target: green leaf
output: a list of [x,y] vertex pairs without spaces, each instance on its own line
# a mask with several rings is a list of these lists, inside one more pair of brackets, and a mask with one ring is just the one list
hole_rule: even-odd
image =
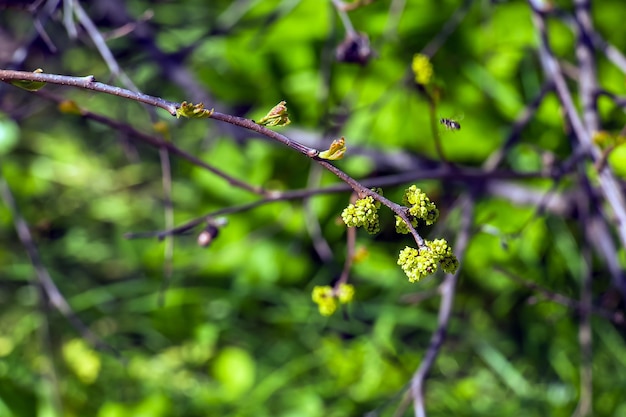
[[[20,88],[30,91],[36,91],[40,89],[46,85],[46,82],[27,80],[14,80],[10,83]],[[42,69],[38,69],[32,72],[35,73],[42,73],[43,71]]]

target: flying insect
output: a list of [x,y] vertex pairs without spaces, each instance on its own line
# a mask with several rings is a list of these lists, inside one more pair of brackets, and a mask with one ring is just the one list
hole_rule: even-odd
[[453,119],[445,118],[440,118],[440,123],[445,126],[448,130],[460,130],[461,126],[459,122]]

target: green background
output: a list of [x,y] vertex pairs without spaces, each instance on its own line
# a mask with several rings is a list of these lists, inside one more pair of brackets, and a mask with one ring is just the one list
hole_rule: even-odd
[[[158,152],[113,129],[58,111],[53,102],[6,84],[1,86],[0,155],[2,173],[32,231],[43,262],[76,314],[120,356],[94,349],[56,310],[43,307],[32,266],[13,226],[13,216],[5,204],[0,204],[0,416],[311,416],[393,415],[436,327],[439,298],[435,293],[441,274],[411,285],[396,264],[398,252],[413,241],[394,232],[392,213],[381,209],[382,232],[373,238],[359,230],[356,243],[369,255],[353,266],[350,281],[356,288],[355,302],[328,318],[320,316],[310,297],[314,285],[330,285],[339,277],[346,254],[345,228],[338,217],[349,201],[349,192],[270,204],[227,216],[228,222],[210,248],[198,247],[195,233],[175,237],[171,279],[162,306],[158,300],[164,277],[165,243],[156,239],[124,239],[126,233],[164,229],[162,172]],[[431,133],[428,103],[410,82],[410,63],[462,4],[458,1],[410,0],[394,18],[388,1],[376,1],[349,14],[355,29],[369,35],[375,55],[366,66],[335,62],[333,49],[343,40],[344,29],[331,3],[319,0],[281,1],[132,1],[83,4],[102,34],[111,35],[128,20],[152,9],[148,34],[139,29],[107,43],[121,67],[142,92],[175,101],[197,101],[195,93],[171,80],[180,67],[211,96],[205,107],[257,120],[282,99],[287,101],[292,124],[277,131],[321,149],[340,136],[347,138],[348,154],[337,165],[359,180],[408,170],[398,162],[410,157],[410,172],[440,165]],[[470,242],[463,259],[448,338],[426,384],[426,407],[430,416],[571,416],[578,401],[581,364],[576,311],[544,299],[506,275],[510,273],[576,300],[586,265],[581,253],[589,247],[574,213],[537,215],[536,207],[481,192],[482,180],[416,180],[442,211],[437,225],[419,230],[427,239],[445,237],[453,246],[462,220],[456,197],[471,189],[477,198]],[[544,79],[537,53],[538,40],[526,1],[471,2],[465,18],[432,58],[440,100],[437,117],[462,116],[460,132],[440,131],[445,158],[464,167],[478,167],[502,145],[516,116],[537,95]],[[279,190],[335,185],[340,181],[291,149],[213,120],[177,120],[158,109],[175,145],[251,184]],[[59,9],[44,24],[56,52],[52,53],[42,40],[31,43],[21,69],[79,76],[93,74],[97,80],[117,84],[88,35],[80,28],[78,39],[69,40]],[[253,202],[259,198],[176,156],[171,156],[174,216],[176,225],[222,208]],[[626,351],[623,328],[593,316],[594,416],[626,415]],[[557,97],[549,94],[501,165],[519,172],[538,172],[547,153],[562,161],[572,153]],[[145,107],[122,98],[48,85],[45,89],[75,101],[80,106],[150,133],[153,124]],[[620,50],[626,50],[625,3],[620,0],[594,1],[593,17],[599,33]],[[0,15],[4,38],[24,43],[33,32],[33,16],[22,9],[5,9]],[[575,38],[567,25],[551,19],[548,32],[556,55],[575,63]],[[625,76],[598,53],[600,86],[617,94],[626,94]],[[604,260],[593,255],[593,299],[599,302],[614,293]],[[626,120],[615,104],[603,98],[600,109],[604,129],[617,132]],[[332,260],[320,260],[307,229],[316,221],[333,254]],[[514,181],[541,196],[555,183],[547,178]],[[408,182],[383,189],[387,197],[399,203]],[[612,168],[624,175],[624,151],[618,148],[611,157]],[[563,178],[558,189],[565,192],[579,186],[574,176]],[[141,37],[150,38],[163,55],[156,56]],[[569,1],[556,1],[567,10]]]

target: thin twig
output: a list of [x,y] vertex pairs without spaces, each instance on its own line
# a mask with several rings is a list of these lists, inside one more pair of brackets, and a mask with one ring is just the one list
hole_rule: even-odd
[[[169,152],[166,148],[159,148],[159,155],[161,164],[163,197],[165,224],[165,229],[170,229],[174,227],[174,212],[173,203],[171,197],[172,185],[171,168]],[[171,280],[173,272],[174,238],[171,236],[165,239],[163,277],[162,284],[160,289],[158,305],[162,307],[165,305],[165,293]]]
[[[258,124],[251,120],[214,111],[211,115],[212,119],[218,120],[256,132],[268,138],[275,140],[315,161],[347,184],[361,197],[370,196],[390,209],[405,222],[418,247],[422,249],[425,245],[423,238],[418,234],[407,215],[406,208],[389,200],[366,187],[326,160],[319,158],[319,151],[313,148],[308,147],[283,135]],[[140,93],[96,82],[93,76],[81,77],[72,77],[39,73],[33,73],[16,71],[0,70],[0,81],[23,80],[40,81],[89,89],[130,99],[165,109],[174,115],[181,104]],[[135,138],[140,136],[144,141],[160,148],[165,148],[186,158],[216,173],[216,169],[173,146],[168,142],[159,140],[147,135],[139,135],[135,134]],[[123,130],[129,128],[124,125],[91,113],[90,118],[97,120]],[[260,191],[255,189],[240,181],[230,178],[232,182],[243,188],[258,192]],[[220,173],[221,176],[226,177],[224,173]]]
[[617,94],[601,89],[596,92],[597,95],[603,95],[609,98],[618,106],[622,108],[626,109],[626,97],[617,95]]
[[107,44],[104,38],[97,27],[82,7],[79,0],[73,0],[73,10],[80,23],[85,29],[108,67],[113,76],[119,79],[125,87],[133,91],[140,91],[133,82],[121,68]]
[[[333,259],[333,252],[323,234],[319,218],[314,211],[314,207],[310,198],[305,198],[303,202],[303,208],[305,219],[305,225],[312,240],[313,246],[318,255],[323,262],[327,262]],[[316,189],[319,185],[323,171],[318,165],[312,165],[309,173],[307,189]]]
[[73,8],[74,8],[74,0],[63,0],[63,22],[67,32],[69,38],[73,40],[77,38],[77,29],[73,18],[74,16]]
[[[85,29],[114,77],[119,79],[126,88],[133,91],[140,91],[137,87],[122,69],[108,46],[104,37],[83,8],[79,0],[73,0],[73,10],[79,22]],[[169,158],[169,151],[162,146],[159,150],[159,154],[161,165],[165,222],[165,226],[168,230],[173,227],[174,212],[171,197],[171,189],[172,185],[171,174],[171,168]],[[164,251],[164,263],[163,267],[164,275],[160,291],[158,304],[163,307],[165,300],[165,292],[173,272],[172,266],[174,250],[174,239],[166,239]],[[157,122],[157,117],[153,107],[147,105],[147,109],[153,124]]]
[[37,285],[36,288],[38,296],[38,306],[42,314],[42,322],[40,326],[40,333],[43,349],[46,353],[48,362],[50,366],[44,366],[41,370],[43,378],[50,387],[52,407],[58,416],[65,415],[62,396],[60,390],[59,378],[57,368],[55,365],[55,353],[53,348],[52,337],[50,329],[50,306],[47,300],[47,296],[45,290],[42,285]]
[[343,3],[339,0],[330,0],[337,11],[337,12],[342,22],[345,29],[347,38],[353,38],[358,37],[358,35],[354,28],[348,15],[345,8],[343,7]]
[[577,203],[580,220],[579,224],[583,235],[588,237],[582,240],[583,246],[580,250],[581,255],[580,292],[580,303],[578,331],[578,339],[581,358],[579,367],[580,371],[580,392],[577,406],[572,417],[586,417],[591,415],[593,394],[592,385],[592,341],[591,318],[593,303],[593,297],[592,284],[593,280],[592,265],[592,253],[590,245],[591,223],[594,210],[594,201],[588,197],[593,194],[590,181],[585,172],[581,167],[580,172],[580,186],[587,192],[581,193]]
[[602,50],[607,58],[617,67],[622,71],[622,73],[626,74],[626,56],[618,49],[614,46],[609,43],[596,31],[595,31],[590,34],[592,38],[594,44],[597,49]]
[[597,70],[595,62],[595,53],[590,34],[595,32],[592,22],[590,12],[590,4],[588,0],[575,0],[575,18],[576,25],[574,26],[577,38],[576,43],[576,55],[578,59],[579,81],[579,91],[583,112],[583,119],[587,132],[594,132],[598,131],[600,125],[597,104],[597,97],[595,93],[599,88],[597,77]]
[[[355,249],[356,243],[356,228],[352,227],[348,227],[346,234],[346,251],[344,265],[340,277],[336,283],[334,288],[339,289],[340,284],[346,284],[348,281],[350,275],[350,271],[354,260]],[[355,198],[354,197],[350,203],[354,203]]]
[[95,81],[95,77],[91,75],[80,77],[67,76],[52,74],[30,72],[7,70],[0,70],[0,81],[8,82],[14,80],[20,80],[42,82],[69,86],[86,89],[116,96],[125,98],[150,105],[156,107],[164,109],[174,116],[176,115],[176,111],[180,106],[180,104],[159,98],[102,83]]
[[[504,267],[495,265],[493,269],[508,278],[518,283],[539,294],[544,298],[550,301],[557,303],[577,312],[580,312],[583,308],[580,301],[570,298],[562,294],[557,293],[542,286],[534,282],[523,278],[505,269]],[[592,313],[604,318],[619,326],[624,327],[626,324],[626,318],[622,312],[613,312],[593,305],[591,308]]]
[[[263,188],[251,185],[227,174],[221,170],[191,154],[179,148],[169,141],[164,140],[155,136],[147,134],[137,130],[131,126],[96,113],[91,112],[82,108],[78,108],[81,116],[87,119],[92,120],[112,128],[125,134],[141,142],[159,149],[166,149],[170,152],[183,158],[195,165],[203,168],[222,178],[232,185],[258,195],[266,195],[267,193]],[[61,104],[65,100],[45,91],[38,91],[37,94]]]
[[387,21],[385,25],[384,34],[384,38],[388,40],[393,37],[397,36],[398,29],[401,18],[406,5],[406,0],[392,0],[389,7],[389,11],[387,15]]
[[483,164],[483,166],[487,171],[494,171],[504,158],[510,149],[518,140],[524,127],[528,124],[537,111],[547,94],[554,89],[553,82],[547,81],[542,86],[538,93],[524,108],[513,123],[509,133],[502,146],[487,159]]
[[[441,169],[417,171],[411,173],[386,176],[362,181],[363,185],[369,188],[395,186],[419,180],[430,179],[437,179],[468,184],[475,183],[480,184],[495,195],[511,198],[508,194],[498,191],[501,189],[510,192],[513,184],[501,182],[500,178],[522,179],[527,178],[545,178],[544,173],[519,173],[519,178],[511,171],[497,171],[493,173],[487,173],[469,168],[465,168],[453,171]],[[322,188],[294,190],[284,192],[274,191],[266,191],[266,197],[258,201],[238,206],[232,206],[202,215],[170,230],[128,233],[124,236],[129,239],[144,238],[155,238],[162,239],[166,236],[182,234],[202,223],[208,218],[229,214],[248,211],[266,204],[283,201],[306,199],[316,195],[343,193],[353,189],[344,183]],[[525,196],[514,196],[511,201],[521,204],[532,204],[543,199],[543,193],[539,193],[529,189],[524,189]],[[555,196],[551,196],[550,203],[544,208],[558,214],[564,213],[569,204],[566,196],[559,196],[558,202]],[[518,194],[522,191],[521,186],[517,193]],[[489,185],[493,183],[493,188]]]
[[437,35],[422,49],[420,53],[432,58],[447,39],[454,31],[462,21],[467,14],[474,0],[466,0],[460,7],[459,6],[445,24],[442,29],[438,31]]
[[436,101],[428,93],[429,101],[429,114],[431,133],[432,133],[436,151],[439,158],[443,163],[447,165],[451,165],[451,163],[447,160],[443,150],[443,144],[442,146],[441,136],[439,133],[439,122],[436,109]]

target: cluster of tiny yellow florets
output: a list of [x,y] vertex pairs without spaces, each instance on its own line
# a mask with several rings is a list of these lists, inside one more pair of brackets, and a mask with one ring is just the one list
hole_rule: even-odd
[[407,247],[401,251],[397,262],[408,277],[410,282],[415,282],[426,276],[435,273],[440,264],[443,271],[449,273],[455,273],[459,266],[459,262],[453,253],[451,248],[444,239],[437,239],[433,241],[426,241],[426,247],[418,249]]
[[346,304],[352,301],[355,291],[353,286],[349,284],[341,284],[335,288],[328,286],[315,286],[312,293],[312,299],[318,306],[320,314],[326,316],[332,315],[336,310],[339,304]]
[[[435,205],[422,190],[413,185],[405,191],[403,198],[404,205],[408,206],[408,210],[407,214],[413,226],[416,227],[418,220],[422,220],[429,226],[438,220],[439,212]],[[398,216],[396,216],[396,231],[399,233],[405,234],[409,233],[408,225]]]
[[[368,233],[373,234],[380,232],[380,224],[378,210],[381,206],[380,202],[374,200],[372,196],[368,196],[357,200],[354,204],[348,205],[343,211],[341,216],[345,224],[349,227],[364,227]],[[382,195],[382,190],[376,189],[374,191]]]
[[[397,263],[406,274],[410,282],[415,282],[436,272],[440,266],[445,273],[455,273],[459,267],[459,263],[445,239],[436,239],[432,241],[425,241],[423,246],[417,249],[408,246],[400,252]],[[366,196],[349,205],[342,213],[342,218],[347,227],[363,227],[370,233],[376,233],[380,230],[378,210],[382,204],[370,196]],[[415,228],[419,220],[428,225],[432,225],[438,218],[439,212],[435,205],[422,190],[413,185],[404,191],[403,201],[408,219]],[[345,304],[352,300],[354,293],[354,286],[347,284],[341,284],[333,288],[329,286],[316,286],[312,293],[312,299],[318,306],[320,313],[325,316],[331,316],[337,309],[339,304]],[[409,233],[409,227],[400,216],[396,216],[396,230],[400,233]],[[374,189],[376,193],[382,195],[382,190]]]
[[413,56],[412,64],[412,68],[415,78],[416,83],[422,85],[427,85],[431,82],[433,74],[433,67],[428,56],[421,54],[417,54]]

